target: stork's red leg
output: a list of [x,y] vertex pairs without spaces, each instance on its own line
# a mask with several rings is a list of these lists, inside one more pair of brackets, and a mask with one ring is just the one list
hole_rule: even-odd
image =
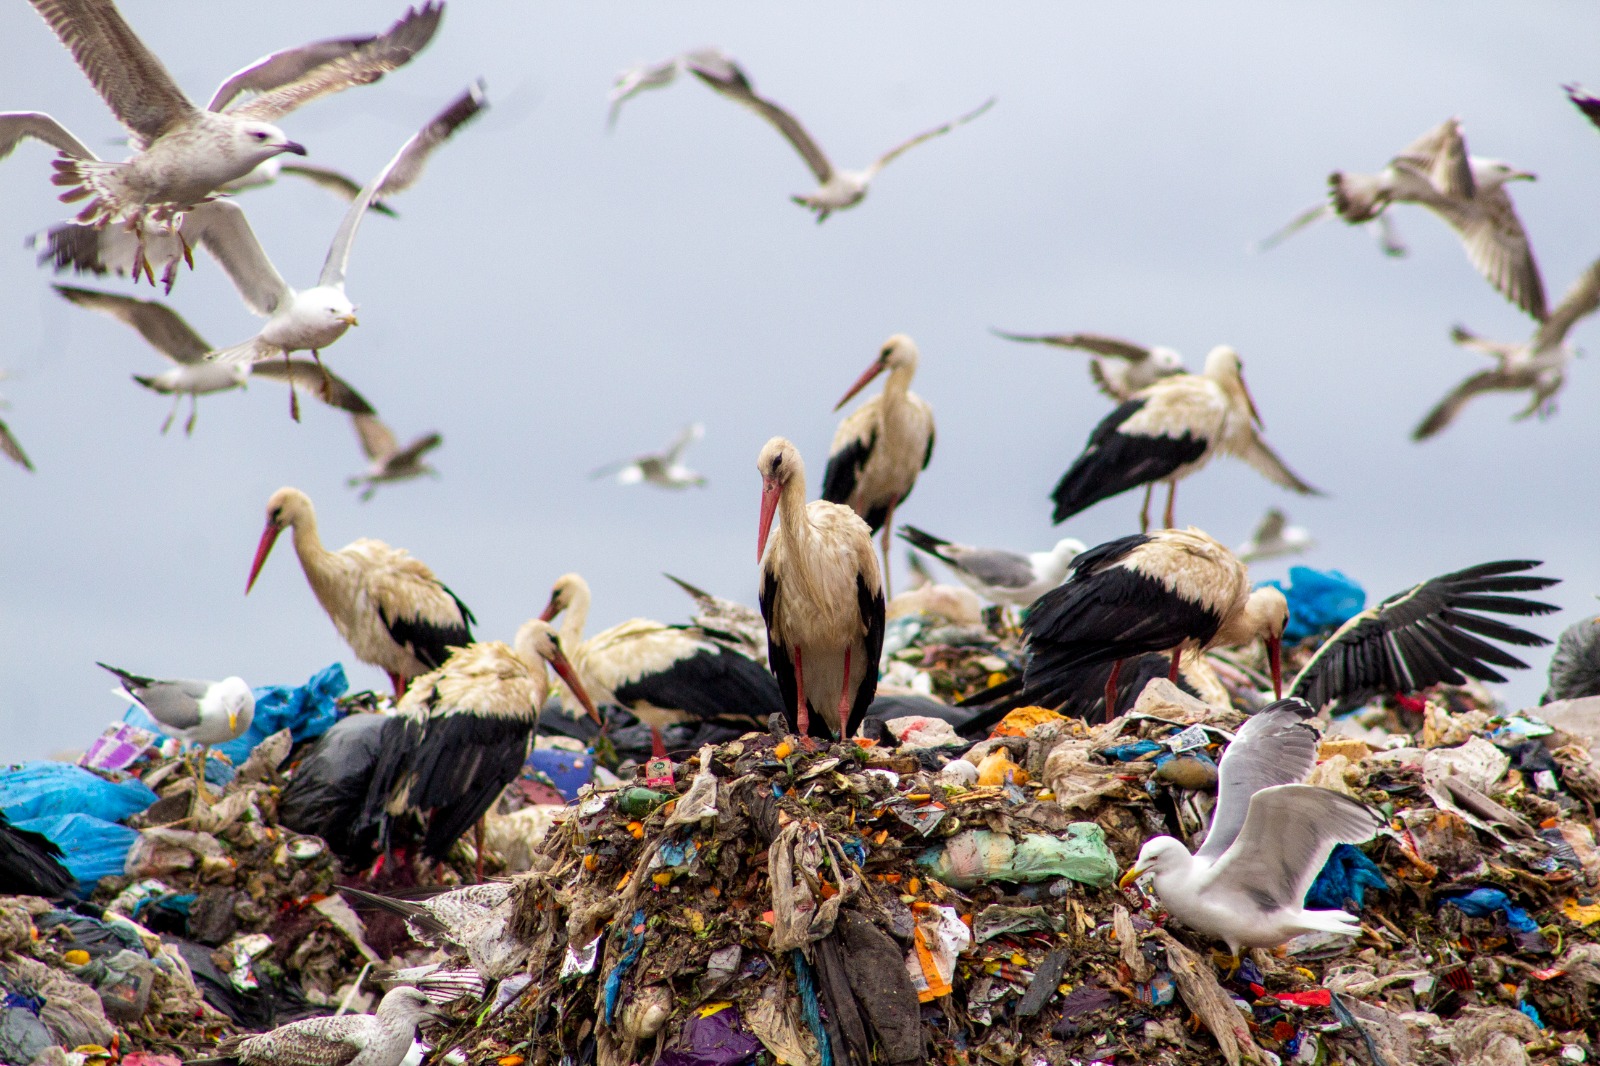
[[387,671],[394,691],[394,698],[397,703],[404,694],[405,690],[405,683],[399,674],[392,670]]
[[1165,524],[1165,528],[1175,528],[1174,510],[1176,486],[1176,480],[1169,481],[1169,493],[1164,518]]
[[1114,662],[1106,684],[1104,703],[1104,721],[1110,721],[1117,713],[1117,697],[1118,683],[1122,661],[1119,659]]
[[809,713],[803,680],[802,649],[797,644],[794,649],[793,669],[797,699],[796,710],[796,725],[797,733],[802,737],[809,735]]
[[667,751],[664,743],[664,739],[657,726],[651,724],[650,729],[652,744],[652,756],[655,758],[663,758],[667,757]]
[[1153,492],[1153,483],[1148,483],[1140,513],[1140,521],[1141,533],[1147,533],[1149,529],[1149,509]]
[[1171,651],[1171,662],[1168,680],[1174,684],[1178,683],[1181,652],[1181,645]]
[[[848,739],[847,731],[851,706],[853,702],[853,693],[850,686],[851,662],[853,649],[847,646],[845,653],[844,668],[844,677],[837,710],[838,718],[838,733],[839,739],[844,740]],[[890,528],[886,525],[885,529]]]

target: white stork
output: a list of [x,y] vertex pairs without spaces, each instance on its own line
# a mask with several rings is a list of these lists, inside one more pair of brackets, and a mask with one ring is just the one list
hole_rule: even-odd
[[[1176,483],[1205,466],[1218,453],[1242,458],[1274,483],[1303,494],[1321,494],[1290,471],[1259,435],[1262,422],[1242,376],[1242,362],[1232,347],[1218,346],[1209,353],[1202,374],[1179,374],[1158,381],[1112,411],[1093,430],[1082,454],[1061,478],[1052,495],[1055,502],[1054,523],[1058,523],[1098,502],[1138,486],[1165,481],[1169,488],[1163,527],[1173,528]],[[1140,516],[1142,532],[1148,530],[1149,489]]]
[[837,412],[877,376],[888,371],[883,392],[867,401],[840,423],[832,441],[821,493],[823,500],[847,505],[865,520],[871,532],[883,531],[883,572],[888,589],[889,544],[895,508],[910,495],[918,475],[930,462],[936,434],[930,405],[909,390],[919,359],[918,347],[910,337],[898,333],[887,340],[874,361],[834,407]]
[[1050,551],[1027,553],[974,547],[944,540],[911,525],[902,525],[898,533],[903,539],[945,563],[959,580],[978,595],[996,604],[1025,608],[1050,589],[1060,584],[1070,569],[1075,558],[1085,550],[1085,544],[1073,538],[1061,538]]
[[591,591],[581,575],[569,573],[555,581],[541,619],[548,622],[564,615],[560,637],[576,670],[600,701],[623,705],[649,726],[657,742],[662,728],[684,721],[712,722],[743,731],[766,730],[769,715],[782,711],[784,704],[771,675],[761,664],[693,626],[672,626],[645,619],[630,619],[584,640],[583,632],[591,604]]
[[1105,396],[1119,403],[1164,377],[1187,372],[1183,357],[1177,350],[1162,346],[1146,346],[1112,336],[1090,333],[1048,334],[1020,334],[997,330],[990,330],[1001,338],[1024,343],[1037,343],[1086,351],[1092,355],[1089,365],[1090,379]]
[[373,774],[363,818],[382,822],[387,847],[391,820],[413,812],[424,820],[423,851],[441,862],[462,833],[476,823],[523,768],[549,687],[546,664],[558,674],[583,710],[598,724],[602,720],[582,682],[548,623],[533,619],[519,628],[512,647],[500,642],[474,643],[455,649],[441,667],[413,680],[386,725],[382,753]]
[[1288,618],[1287,600],[1275,587],[1250,590],[1247,568],[1227,548],[1192,526],[1189,530],[1166,529],[1113,540],[1086,551],[1076,558],[1071,578],[1035,601],[1023,626],[1032,656],[1024,672],[1022,689],[1031,702],[1054,707],[1076,688],[1079,671],[1108,662],[1115,663],[1106,682],[1106,707],[1116,708],[1121,661],[1144,653],[1165,652],[1171,655],[1170,679],[1176,680],[1183,651],[1247,644],[1258,638],[1266,641],[1275,694],[1281,696],[1280,640]]
[[443,664],[452,648],[472,644],[473,613],[420,561],[405,551],[364,537],[335,552],[326,549],[319,538],[313,504],[302,491],[288,486],[275,492],[268,502],[266,523],[250,572],[245,594],[252,588],[279,534],[288,526],[294,529],[294,546],[312,591],[358,659],[386,670],[399,700],[409,680]]
[[1374,696],[1418,691],[1439,683],[1464,684],[1467,677],[1496,682],[1506,681],[1493,667],[1524,668],[1528,665],[1480,637],[1522,646],[1543,646],[1550,642],[1537,634],[1472,612],[1481,611],[1521,616],[1542,615],[1559,609],[1554,605],[1506,594],[1544,589],[1560,580],[1521,573],[1542,564],[1538,561],[1514,560],[1486,563],[1436,577],[1390,597],[1346,621],[1312,656],[1294,679],[1289,692],[1317,709],[1333,703],[1335,711],[1357,706]]
[[[823,500],[806,503],[804,464],[796,447],[786,439],[776,436],[761,449],[757,465],[763,481],[758,538],[758,558],[761,562],[760,608],[767,625],[770,666],[778,681],[788,721],[800,736],[850,738],[876,693],[885,622],[885,596],[870,531],[859,515],[848,507]],[[779,523],[768,553],[768,542],[775,514]]]

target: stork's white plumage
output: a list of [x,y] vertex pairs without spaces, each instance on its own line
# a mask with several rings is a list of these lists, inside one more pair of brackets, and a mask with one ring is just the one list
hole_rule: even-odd
[[1413,440],[1425,440],[1447,427],[1472,397],[1492,391],[1530,391],[1529,404],[1514,417],[1520,421],[1538,413],[1542,418],[1554,411],[1555,397],[1564,386],[1566,369],[1577,352],[1565,339],[1577,322],[1600,308],[1600,259],[1586,270],[1564,296],[1560,304],[1540,322],[1529,341],[1517,344],[1492,341],[1478,336],[1458,325],[1451,331],[1455,344],[1493,357],[1495,368],[1478,372],[1464,379],[1429,412],[1413,433]]
[[556,580],[541,618],[549,622],[562,615],[561,640],[578,673],[600,701],[623,705],[649,726],[659,741],[661,729],[683,721],[712,722],[740,730],[765,730],[768,717],[784,707],[770,673],[757,661],[693,626],[672,626],[641,618],[628,620],[585,639],[583,634],[591,604],[591,591],[581,575],[569,572]]
[[1078,671],[1107,662],[1117,663],[1107,680],[1105,706],[1115,708],[1120,661],[1142,653],[1171,653],[1171,678],[1176,679],[1181,652],[1247,644],[1259,638],[1267,644],[1275,695],[1281,695],[1280,645],[1289,610],[1282,592],[1268,586],[1251,592],[1246,566],[1220,543],[1192,526],[1188,530],[1165,529],[1110,541],[1084,552],[1075,561],[1071,578],[1035,601],[1023,626],[1032,656],[1023,675],[1023,691],[1031,702],[1050,707],[1059,705],[1075,686]]
[[190,415],[185,425],[185,434],[192,433],[197,419],[197,397],[244,387],[251,376],[284,382],[289,386],[291,417],[299,421],[297,386],[331,406],[359,416],[374,414],[370,404],[345,381],[310,360],[288,359],[255,366],[209,362],[204,358],[210,347],[173,308],[157,300],[143,300],[115,293],[55,284],[56,293],[76,305],[105,314],[135,329],[153,347],[175,365],[171,369],[153,376],[134,375],[134,381],[152,391],[173,396],[173,405],[162,427],[163,434],[170,428],[184,395],[190,397]]
[[758,539],[761,580],[760,604],[768,630],[769,662],[782,694],[787,721],[802,736],[850,738],[876,693],[885,622],[885,596],[869,528],[853,509],[823,500],[806,503],[804,464],[796,447],[785,438],[775,437],[764,446],[756,463],[763,481]]
[[442,444],[442,436],[434,431],[415,438],[402,448],[392,430],[373,413],[352,413],[353,424],[369,465],[365,473],[349,478],[347,485],[363,488],[359,498],[363,502],[370,501],[380,483],[392,483],[424,476],[437,476],[437,471],[423,460],[427,453]]
[[1041,595],[1060,584],[1070,569],[1075,558],[1085,550],[1085,544],[1073,538],[1062,538],[1050,551],[1027,553],[973,547],[944,540],[909,525],[903,525],[898,533],[903,539],[944,562],[967,587],[992,603],[1022,608],[1030,605]]
[[1329,176],[1330,203],[1305,211],[1261,246],[1270,247],[1307,225],[1333,214],[1356,226],[1376,219],[1384,229],[1383,247],[1391,255],[1403,255],[1406,251],[1387,228],[1386,208],[1392,203],[1415,203],[1427,208],[1456,230],[1474,267],[1508,299],[1540,321],[1545,317],[1545,295],[1530,244],[1505,185],[1514,180],[1533,180],[1535,176],[1498,160],[1470,156],[1459,120],[1451,117],[1425,133],[1396,155],[1379,174],[1361,174],[1338,171]]
[[[1100,501],[1138,486],[1166,482],[1169,490],[1163,526],[1173,527],[1176,483],[1205,466],[1216,454],[1231,455],[1243,459],[1274,483],[1303,494],[1321,494],[1291,471],[1260,436],[1261,420],[1242,375],[1242,361],[1232,348],[1218,345],[1208,355],[1203,373],[1164,377],[1112,411],[1093,430],[1082,454],[1061,478],[1052,495],[1055,502],[1054,520],[1057,524]],[[1148,530],[1149,492],[1141,513],[1141,530]]]
[[476,823],[523,768],[549,687],[546,664],[559,675],[580,707],[599,725],[602,719],[549,624],[533,619],[519,629],[512,647],[500,642],[474,643],[454,650],[440,668],[413,679],[385,728],[383,751],[372,777],[364,818],[383,821],[385,844],[393,844],[390,820],[414,814],[425,823],[424,852],[442,861],[461,834]]
[[865,198],[870,185],[882,168],[915,146],[942,135],[978,117],[995,103],[992,98],[977,108],[945,124],[923,132],[890,149],[862,170],[837,170],[817,143],[791,113],[756,92],[745,71],[730,57],[715,49],[707,49],[626,72],[613,96],[613,120],[619,102],[645,88],[669,84],[679,68],[685,68],[718,93],[754,111],[776,129],[801,156],[819,184],[812,193],[790,197],[794,202],[816,212],[819,224],[833,212],[851,207]]
[[1288,524],[1288,519],[1284,512],[1277,508],[1270,508],[1265,514],[1248,541],[1235,549],[1235,553],[1245,564],[1306,552],[1316,543],[1305,528]]
[[864,403],[841,422],[832,441],[821,493],[822,500],[849,506],[866,521],[871,533],[883,529],[883,571],[886,591],[888,587],[890,536],[896,507],[910,495],[919,474],[931,459],[936,432],[931,407],[909,389],[919,361],[919,349],[910,337],[898,333],[886,340],[877,357],[834,407],[839,410],[880,374],[888,372],[883,391]]
[[357,657],[388,672],[398,700],[412,678],[443,665],[451,649],[472,643],[470,627],[475,621],[470,610],[420,561],[405,551],[372,539],[360,539],[335,552],[322,545],[311,500],[299,489],[285,487],[268,500],[266,525],[250,570],[246,594],[254,584],[279,534],[286,528],[293,528],[294,545],[307,580],[321,605]]
[[1021,334],[992,330],[999,337],[1017,342],[1037,343],[1092,352],[1089,369],[1091,379],[1098,389],[1109,398],[1120,403],[1162,378],[1187,372],[1181,353],[1169,347],[1157,346],[1148,347],[1114,337],[1090,333],[1048,334]]

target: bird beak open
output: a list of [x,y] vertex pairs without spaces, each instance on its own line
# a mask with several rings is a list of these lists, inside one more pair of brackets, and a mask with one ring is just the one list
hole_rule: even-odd
[[764,556],[765,548],[782,490],[782,484],[775,479],[763,478],[758,535],[758,564]]
[[550,661],[552,667],[566,684],[594,722],[603,728],[604,721],[570,663],[558,645]]
[[348,326],[354,327],[359,325],[357,317],[354,313],[339,316],[339,320],[343,322]]
[[834,411],[838,411],[881,373],[885,370],[886,364],[882,359],[877,359],[850,388],[843,397],[835,406]]
[[275,523],[269,521],[262,535],[256,552],[247,583],[246,594],[250,592],[275,542],[283,527]]
[[1266,641],[1275,699],[1282,699],[1281,666],[1281,636],[1268,636]]
[[296,142],[290,141],[285,141],[281,147],[284,152],[298,155],[303,157],[307,155],[307,151],[304,146]]
[[1118,888],[1125,889],[1135,882],[1137,878],[1146,871],[1136,863],[1126,871],[1118,881]]

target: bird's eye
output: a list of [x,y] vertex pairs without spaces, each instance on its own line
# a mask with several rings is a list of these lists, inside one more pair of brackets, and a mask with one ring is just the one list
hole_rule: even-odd
[[880,358],[886,360],[891,356],[892,351],[892,347],[886,346],[880,351]]
[[267,133],[260,131],[255,131],[252,135],[257,141],[263,141],[267,139]]

